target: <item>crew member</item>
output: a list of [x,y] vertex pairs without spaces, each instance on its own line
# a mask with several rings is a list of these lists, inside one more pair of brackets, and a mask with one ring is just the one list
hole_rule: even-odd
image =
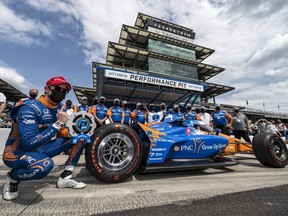
[[144,124],[145,124],[146,113],[147,109],[146,106],[140,103],[138,103],[136,104],[136,108],[133,112],[135,113],[134,119],[133,117],[133,122],[138,122]]
[[[62,188],[67,187],[76,189],[86,187],[85,183],[75,181],[72,177],[72,173],[74,168],[77,164],[82,153],[84,141],[80,140],[77,144],[71,144],[71,140],[68,136],[68,130],[63,127],[68,119],[68,114],[63,111],[64,108],[60,102],[65,99],[66,94],[71,90],[71,85],[62,77],[53,77],[47,81],[44,89],[45,93],[39,99],[32,102],[15,107],[10,114],[13,121],[13,125],[11,131],[7,140],[3,155],[3,160],[6,166],[12,169],[8,174],[3,190],[3,200],[15,200],[19,195],[18,185],[21,181],[25,181],[44,178],[52,170],[54,163],[51,158],[58,155],[66,149],[72,148],[68,159],[65,164],[66,165],[57,182],[57,187]],[[54,139],[57,134],[58,138]]]
[[186,121],[187,120],[201,120],[200,118],[196,112],[196,111],[195,107],[192,107],[191,104],[187,104],[186,108],[186,112],[183,114]]
[[[89,109],[89,113],[91,113],[94,117],[96,121],[97,125],[97,127],[99,127],[103,125],[105,125],[105,121],[107,120],[107,113],[108,109],[105,105],[105,97],[103,96],[101,96],[98,104],[93,106]],[[94,103],[95,105],[95,102]]]
[[182,112],[181,112],[178,104],[174,104],[173,109],[173,113],[172,113],[176,121],[177,120],[185,120],[184,116],[183,116]]
[[77,105],[74,109],[74,112],[86,111],[87,113],[89,110],[89,105],[88,107],[87,102],[88,100],[86,96],[83,96],[81,99],[81,103]]
[[123,119],[122,117],[122,122],[120,122],[128,125],[131,123],[131,119],[133,119],[136,114],[134,112],[130,112],[132,111],[128,108],[128,103],[127,101],[123,101],[122,104],[122,108],[124,112],[125,115]]
[[109,108],[107,112],[108,120],[109,118],[110,123],[121,123],[123,118],[124,118],[125,115],[123,109],[120,107],[119,106],[120,101],[117,97],[115,100],[114,98],[114,106]]
[[32,88],[34,89],[30,89],[29,92],[29,98],[26,98],[20,99],[18,103],[16,104],[19,105],[25,104],[32,101],[36,99],[38,95],[38,91],[39,93],[38,89]]
[[210,126],[213,127],[212,122],[213,120],[210,114],[206,112],[206,109],[203,105],[200,109],[200,113],[197,115],[200,117],[201,121],[205,123],[205,124]]
[[151,103],[148,108],[148,111],[146,113],[146,121],[149,123],[155,122],[159,122],[161,119],[160,120],[160,116],[159,114],[155,112],[155,109],[154,104]]
[[216,104],[215,107],[215,111],[211,114],[213,121],[213,125],[215,129],[221,129],[221,132],[229,136],[230,136],[231,132],[230,133],[230,128],[232,124],[233,120],[232,117],[229,113],[225,111],[220,109],[220,105],[218,104]]

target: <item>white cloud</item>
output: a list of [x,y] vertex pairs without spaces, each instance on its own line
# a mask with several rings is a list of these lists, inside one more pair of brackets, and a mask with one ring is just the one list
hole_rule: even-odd
[[23,92],[27,94],[29,91],[29,89],[34,88],[34,86],[18,72],[17,73],[16,69],[9,67],[2,61],[0,61],[0,78],[14,87]]
[[0,38],[15,43],[21,44],[25,46],[29,46],[34,44],[38,45],[42,43],[36,36],[43,35],[49,37],[51,36],[51,31],[49,26],[42,23],[37,20],[28,18],[27,16],[15,13],[15,12],[2,2],[0,2]]
[[[167,0],[163,1],[145,0],[132,0],[128,1],[110,0],[67,0],[63,1],[53,0],[27,0],[25,3],[35,10],[58,17],[60,23],[71,28],[69,32],[59,28],[56,23],[47,24],[43,21],[29,18],[29,14],[18,15],[0,2],[0,22],[1,26],[0,33],[1,37],[14,34],[16,41],[24,40],[26,44],[42,43],[39,38],[33,36],[41,34],[48,37],[64,36],[73,40],[73,33],[77,32],[79,46],[86,57],[87,65],[92,61],[105,62],[108,41],[118,42],[119,35],[122,24],[134,25],[138,11],[144,13],[176,23],[193,29],[196,33],[195,43],[217,50],[203,63],[212,64],[226,68],[224,72],[207,81],[236,87],[236,91],[220,96],[218,100],[223,103],[245,105],[247,97],[250,106],[260,106],[266,101],[266,108],[276,109],[278,103],[283,103],[282,107],[288,112],[288,104],[283,97],[288,94],[286,90],[288,61],[288,36],[287,32],[288,26],[288,3],[284,1],[237,0],[233,1],[219,0]],[[49,27],[53,24],[53,30]]]

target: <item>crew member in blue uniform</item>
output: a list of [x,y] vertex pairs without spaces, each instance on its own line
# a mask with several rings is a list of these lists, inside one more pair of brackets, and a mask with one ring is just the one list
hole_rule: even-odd
[[99,127],[106,124],[105,123],[105,122],[107,118],[107,113],[108,109],[105,105],[105,97],[103,96],[101,96],[98,104],[91,107],[90,106],[89,113],[91,113],[93,115],[97,123],[97,127]]
[[182,112],[181,112],[178,104],[174,104],[173,109],[173,115],[175,120],[185,120],[184,116],[183,116]]
[[87,104],[88,100],[86,96],[83,96],[81,99],[81,103],[76,106],[75,105],[74,112],[78,112],[83,111],[89,112],[89,106]]
[[221,129],[221,132],[225,134],[230,136],[232,132],[231,132],[230,128],[233,122],[233,118],[232,117],[229,113],[225,111],[220,109],[220,105],[218,104],[217,104],[215,106],[215,111],[211,114],[213,121],[213,125],[215,129]]
[[38,89],[32,88],[34,89],[30,89],[29,92],[29,98],[26,98],[20,99],[18,103],[16,104],[19,105],[20,105],[28,103],[32,101],[36,100],[37,97],[39,92]]
[[195,107],[192,107],[191,104],[187,104],[186,109],[186,113],[185,111],[184,116],[185,120],[201,120],[197,113],[196,114],[196,110]]
[[107,114],[108,118],[111,123],[121,123],[123,118],[124,118],[125,115],[123,109],[119,106],[120,102],[121,101],[117,98],[115,99],[114,100],[114,106],[110,107],[107,112]]
[[145,105],[141,104],[142,103],[137,103],[136,105],[136,109],[132,111],[135,113],[134,119],[133,117],[133,122],[138,122],[144,124],[145,124],[145,118],[147,110]]
[[68,114],[62,110],[65,109],[60,102],[64,99],[66,95],[71,89],[71,85],[62,77],[53,77],[47,81],[44,89],[45,93],[39,99],[32,102],[15,107],[10,114],[13,121],[13,125],[5,146],[3,154],[3,161],[5,165],[12,169],[8,174],[3,190],[3,200],[15,200],[19,195],[18,185],[21,181],[25,181],[44,178],[52,170],[54,163],[51,158],[58,155],[66,149],[71,148],[69,157],[65,164],[65,169],[61,174],[57,182],[57,187],[61,188],[65,187],[78,189],[86,186],[84,183],[75,181],[72,177],[72,173],[74,168],[77,164],[82,153],[84,143],[83,139],[76,144],[72,145],[71,140],[68,136],[68,131],[64,126],[68,118]]
[[132,121],[133,117],[134,119],[135,113],[128,108],[128,103],[127,101],[123,101],[122,104],[122,108],[124,112],[124,116],[125,114],[124,118],[123,118],[121,123],[123,123],[129,125],[131,125],[129,124],[133,122]]

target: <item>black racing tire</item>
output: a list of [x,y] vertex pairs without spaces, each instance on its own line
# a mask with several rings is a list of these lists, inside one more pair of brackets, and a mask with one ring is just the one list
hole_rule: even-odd
[[283,168],[287,165],[288,157],[288,151],[286,146],[283,140],[277,135],[273,133],[261,133],[254,136],[252,144],[254,154],[259,162],[266,166],[278,168]]
[[99,180],[104,182],[111,183],[116,183],[124,181],[130,178],[137,170],[142,159],[143,149],[140,139],[138,135],[132,128],[128,126],[123,124],[116,123],[102,126],[91,136],[91,144],[86,146],[86,163],[89,170],[91,174]]

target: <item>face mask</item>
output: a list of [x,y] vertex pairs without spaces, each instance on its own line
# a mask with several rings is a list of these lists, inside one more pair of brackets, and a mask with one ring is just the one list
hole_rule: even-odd
[[174,110],[177,114],[179,112],[179,108],[177,108]]
[[58,104],[63,100],[65,99],[66,93],[65,91],[58,91],[54,89],[51,89],[52,92],[49,96],[50,100],[54,103]]
[[127,108],[128,106],[128,104],[125,104],[124,107]]
[[161,106],[161,110],[165,110],[165,106]]
[[100,102],[99,102],[101,105],[104,104],[104,100],[100,100]]
[[240,111],[236,110],[233,112],[237,113]]
[[191,111],[192,108],[191,107],[187,107],[187,111]]
[[66,105],[67,108],[70,108],[72,104],[68,103]]
[[151,110],[154,110],[154,106],[149,106],[150,111]]
[[93,99],[93,104],[96,105],[98,104],[98,100],[97,99]]
[[115,102],[114,105],[116,107],[118,107],[119,106],[119,102]]
[[81,101],[82,105],[87,105],[87,101],[82,101],[82,103]]
[[221,110],[219,109],[221,108],[216,108],[217,111]]
[[203,109],[201,109],[201,112],[204,113],[206,111]]
[[37,94],[30,94],[30,96],[29,94],[30,98],[35,99],[37,96]]

